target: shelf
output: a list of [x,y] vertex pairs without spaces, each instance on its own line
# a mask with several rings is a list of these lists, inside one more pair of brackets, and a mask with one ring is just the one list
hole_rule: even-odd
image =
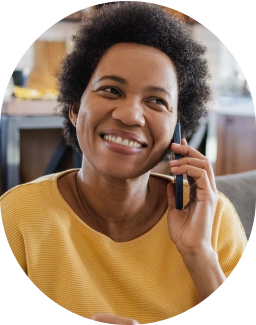
[[24,100],[12,99],[14,100],[7,101],[3,103],[2,112],[2,114],[7,115],[27,115],[31,116],[46,115],[53,115],[58,104],[56,101],[52,100]]

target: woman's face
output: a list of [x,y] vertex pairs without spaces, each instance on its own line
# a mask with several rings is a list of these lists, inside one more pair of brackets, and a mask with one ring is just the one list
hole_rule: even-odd
[[72,120],[77,122],[77,135],[79,144],[84,156],[84,163],[87,168],[92,168],[106,175],[125,179],[139,176],[149,171],[160,161],[170,145],[177,119],[178,88],[175,68],[169,57],[159,50],[151,47],[130,43],[119,43],[110,48],[102,58],[97,66],[81,99],[81,103],[78,115],[72,111],[70,115]]

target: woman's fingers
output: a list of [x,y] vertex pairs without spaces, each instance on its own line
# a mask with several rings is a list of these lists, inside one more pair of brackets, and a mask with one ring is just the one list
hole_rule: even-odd
[[170,161],[171,167],[174,167],[184,165],[191,165],[200,168],[205,169],[209,168],[208,162],[209,161],[196,158],[184,157],[178,160],[174,160]]
[[128,325],[132,325],[139,324],[138,322],[132,319],[127,318],[114,315],[103,313],[99,313],[92,316],[91,319],[96,321],[106,323],[113,324]]
[[189,146],[184,143],[186,141],[183,141],[185,139],[182,139],[182,144],[181,145],[174,143],[172,143],[171,148],[173,152],[180,154],[183,156],[187,156],[195,158],[204,159],[206,159],[206,157],[198,151],[195,149]]
[[[208,177],[211,187],[214,191],[217,191],[214,174],[213,171],[211,164],[207,158],[202,154],[195,149],[190,147],[186,145],[175,145],[171,147],[173,151],[180,154],[185,157],[178,160],[174,160],[170,162],[170,164],[171,168],[177,167],[179,169],[171,169],[171,170],[174,174],[178,175],[179,174],[186,174],[190,177],[194,178],[192,174],[195,174],[195,170],[194,172],[191,168],[191,174],[186,173],[188,172],[183,172],[185,168],[181,169],[180,167],[184,165],[185,166],[192,166],[205,171]],[[186,168],[185,170],[187,171],[190,169]],[[198,176],[201,173],[199,172]]]
[[206,187],[210,187],[208,176],[206,170],[189,165],[182,165],[180,166],[171,168],[172,173],[176,175],[182,174],[186,174],[194,179],[197,184],[198,187],[202,189],[206,189]]
[[[212,190],[216,190],[215,178],[214,177],[213,171],[211,165],[208,160],[203,160],[196,158],[184,157],[178,160],[174,160],[170,162],[170,167],[172,168],[177,167],[176,172],[178,176],[179,172],[181,174],[184,169],[180,169],[180,166],[191,166],[196,167],[200,169],[205,170],[208,176]],[[192,175],[186,175],[193,177]],[[174,171],[171,168],[172,172]]]

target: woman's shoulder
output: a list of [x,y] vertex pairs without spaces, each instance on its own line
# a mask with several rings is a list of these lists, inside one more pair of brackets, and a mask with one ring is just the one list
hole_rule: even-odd
[[44,207],[57,205],[60,200],[61,196],[58,189],[57,182],[58,178],[67,173],[71,171],[70,170],[62,172],[43,176],[32,181],[24,184],[19,185],[11,189],[2,195],[0,199],[2,217],[11,213],[11,215],[17,214],[24,213],[24,211],[36,211],[40,210]]
[[231,220],[235,218],[236,219],[240,220],[236,210],[235,209],[234,205],[231,202],[222,192],[218,191],[218,201],[216,209],[216,217],[218,217],[220,219],[226,218]]
[[245,231],[242,224],[239,216],[234,206],[231,202],[222,192],[218,191],[218,203],[216,209],[216,219],[218,219],[220,223],[225,224],[226,226],[226,230],[230,232],[230,227],[231,227],[235,224],[239,227],[245,236],[246,237]]
[[27,198],[35,199],[35,195],[38,194],[40,195],[49,190],[53,190],[57,189],[57,186],[56,186],[58,178],[59,178],[63,175],[68,173],[72,171],[71,170],[68,170],[61,172],[42,176],[32,181],[22,184],[16,186],[9,190],[0,197],[0,202],[2,203],[10,199],[12,200],[16,198],[17,199],[21,196],[23,196]]
[[12,188],[2,195],[0,199],[1,203],[11,200],[12,201],[17,201],[21,195],[22,196],[27,197],[27,199],[32,198],[32,196],[36,194],[36,192],[44,191],[45,187],[50,187],[55,180],[55,178],[57,174],[53,174],[49,175],[46,175],[38,178],[30,182],[18,185]]
[[217,251],[219,258],[220,263],[223,270],[226,276],[230,274],[240,259],[246,247],[247,243],[247,239],[246,234],[240,219],[233,205],[227,197],[222,193],[218,191],[218,200],[212,232],[212,242],[213,248]]

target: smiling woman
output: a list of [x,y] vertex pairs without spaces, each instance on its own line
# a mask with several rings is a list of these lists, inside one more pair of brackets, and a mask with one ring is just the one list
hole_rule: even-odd
[[[158,49],[134,43],[118,43],[110,48],[103,56],[93,73],[87,86],[81,98],[79,110],[70,109],[69,113],[71,122],[76,123],[76,134],[81,151],[86,153],[83,159],[83,170],[88,174],[90,170],[97,169],[101,175],[107,174],[111,171],[116,178],[132,179],[149,171],[159,162],[169,148],[177,118],[178,89],[175,68],[169,57]],[[117,165],[113,170],[113,163]]]
[[[203,58],[204,49],[193,40],[187,27],[159,6],[141,2],[123,2],[101,7],[82,23],[74,39],[74,50],[64,59],[59,79],[59,98],[67,142],[81,153],[83,159],[81,168],[43,177],[30,183],[19,186],[6,193],[1,199],[3,222],[7,237],[14,254],[25,273],[48,297],[69,310],[82,316],[106,323],[119,324],[151,323],[175,316],[191,308],[210,295],[219,287],[236,266],[246,246],[246,236],[233,206],[217,189],[211,165],[203,155],[189,146],[183,137],[180,145],[171,143],[176,123],[180,121],[184,135],[188,135],[196,129],[206,112],[205,108],[210,95],[207,79],[208,75],[206,62]],[[171,152],[184,156],[179,160],[169,162],[171,172],[175,175],[186,174],[189,182],[184,182],[184,207],[178,211],[175,207],[175,183],[172,177],[151,173],[152,169]]]

